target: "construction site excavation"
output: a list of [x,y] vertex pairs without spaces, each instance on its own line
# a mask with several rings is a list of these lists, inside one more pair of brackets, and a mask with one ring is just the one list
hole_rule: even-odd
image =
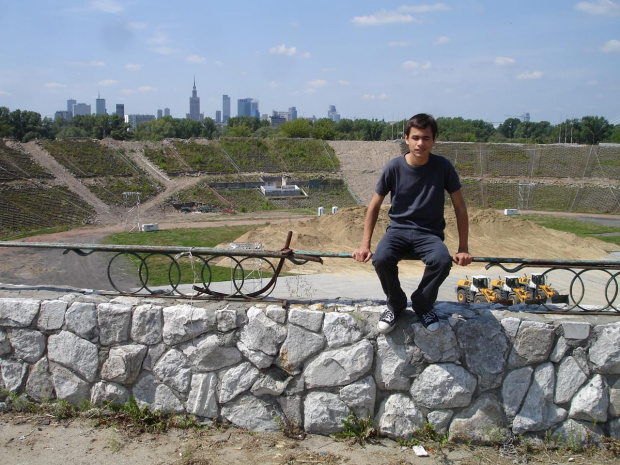
[[[218,140],[195,139],[148,142],[80,139],[30,142],[0,141],[0,442],[9,463],[80,463],[91,454],[100,463],[224,464],[239,463],[411,464],[423,459],[433,464],[522,463],[553,454],[553,463],[608,464],[617,460],[620,423],[620,247],[615,237],[620,231],[620,149],[619,145],[436,143],[433,152],[448,159],[458,171],[468,211],[470,266],[453,266],[435,302],[439,330],[430,332],[408,304],[389,335],[376,329],[387,302],[372,264],[356,262],[350,254],[361,245],[367,208],[384,164],[406,152],[404,141],[365,142],[222,137]],[[400,282],[407,295],[414,291],[425,269],[421,260],[409,259],[399,262]],[[445,244],[452,254],[458,250],[456,218],[447,194],[445,201]],[[387,197],[371,239],[373,250],[389,225]],[[166,436],[125,421],[129,412],[157,422]],[[573,233],[540,225],[558,217]],[[58,413],[74,411],[73,421]],[[112,417],[113,429],[100,429]]]

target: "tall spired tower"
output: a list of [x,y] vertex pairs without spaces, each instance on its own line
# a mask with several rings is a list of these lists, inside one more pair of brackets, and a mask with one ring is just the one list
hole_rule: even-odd
[[195,75],[194,78],[194,83],[192,93],[192,95],[189,100],[190,110],[188,115],[189,119],[197,121],[201,121],[200,114],[200,99],[197,95],[195,80]]

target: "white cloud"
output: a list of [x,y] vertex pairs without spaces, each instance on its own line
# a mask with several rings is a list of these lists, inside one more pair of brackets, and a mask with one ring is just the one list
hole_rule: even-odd
[[95,60],[88,62],[68,62],[68,64],[73,66],[88,67],[103,67],[105,66],[105,62],[101,61],[93,61]]
[[98,82],[98,85],[105,86],[117,85],[118,81],[113,79],[106,79]]
[[139,71],[143,69],[144,65],[142,64],[133,63],[129,63],[125,65],[125,67],[126,69],[132,71]]
[[434,45],[439,45],[446,44],[450,42],[450,40],[448,37],[444,36],[439,36],[434,43],[436,44]]
[[311,56],[310,52],[305,52],[300,55],[301,58],[310,58]]
[[113,0],[92,0],[90,3],[92,9],[100,11],[107,13],[115,14],[124,11],[124,7],[119,3]]
[[410,45],[410,42],[406,41],[391,41],[387,43],[388,48],[389,47],[406,47]]
[[138,93],[156,92],[157,88],[150,86],[141,86],[136,89],[123,89],[122,88],[121,93],[125,95],[130,95]]
[[607,53],[620,52],[620,40],[613,39],[608,41],[600,48],[601,53],[602,52]]
[[314,79],[316,80],[309,81],[307,82],[307,86],[304,92],[304,93],[309,94],[316,93],[318,89],[327,85],[327,81],[322,79]]
[[9,96],[10,94],[10,93],[6,91],[0,90],[0,95],[2,95]]
[[358,16],[352,17],[351,23],[361,26],[375,26],[388,24],[422,22],[409,13],[419,14],[450,10],[449,6],[443,3],[436,3],[438,4],[430,5],[400,6],[396,10],[390,11],[383,9],[371,15]]
[[518,75],[517,74],[517,79],[526,80],[536,79],[540,79],[543,77],[543,73],[539,71],[534,71],[532,72],[525,72]]
[[271,81],[270,80],[269,85],[271,88],[275,88],[280,87],[280,83],[279,83],[275,81]]
[[224,63],[223,62],[218,60],[219,61],[215,61],[214,63],[216,66],[223,67],[224,65]]
[[48,82],[50,83],[46,83],[45,86],[47,88],[53,89],[57,89],[66,88],[67,86],[63,84],[55,82]]
[[155,53],[163,55],[170,55],[176,53],[178,50],[171,47],[163,46],[161,47],[156,47],[152,49]]
[[384,93],[383,93],[379,95],[371,94],[365,94],[361,96],[362,100],[372,100],[370,101],[379,100],[386,100],[387,98],[386,94]]
[[409,14],[392,11],[393,12],[382,10],[372,15],[357,16],[352,19],[351,22],[360,26],[372,26],[389,24],[400,23],[410,23],[416,21],[413,16]]
[[496,65],[504,66],[508,66],[513,65],[517,62],[514,58],[508,57],[496,57],[494,61]]
[[323,87],[327,85],[327,80],[317,79],[308,82],[308,86],[312,88],[316,88]]
[[277,46],[273,47],[269,50],[271,54],[277,54],[282,55],[293,56],[297,54],[297,50],[295,46],[290,47],[286,47],[285,43]]
[[147,44],[152,45],[158,45],[163,46],[168,44],[169,40],[167,35],[161,32],[155,32],[154,34],[149,37],[146,41]]
[[431,69],[431,63],[429,62],[421,63],[413,61],[406,61],[404,62],[403,63],[403,68],[408,70],[412,70],[415,73],[426,71],[430,69]]
[[205,58],[198,55],[191,55],[186,57],[186,61],[198,64],[207,62]]
[[127,28],[130,30],[141,30],[146,28],[148,26],[144,23],[138,22],[130,22],[128,23],[127,24]]
[[580,2],[575,5],[575,10],[589,14],[594,15],[615,16],[620,14],[620,4],[611,0],[598,0],[590,2]]
[[349,86],[351,84],[350,81],[346,80],[337,80],[338,84],[346,86]]
[[398,11],[404,12],[417,13],[428,13],[436,11],[446,11],[451,10],[450,6],[443,3],[437,3],[433,5],[413,5],[409,6],[405,5],[398,8]]

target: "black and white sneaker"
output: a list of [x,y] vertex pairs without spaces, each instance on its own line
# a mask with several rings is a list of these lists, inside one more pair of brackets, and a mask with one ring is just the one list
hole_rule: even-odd
[[391,309],[387,308],[382,314],[378,323],[377,328],[378,332],[382,334],[386,334],[393,330],[395,326],[396,320],[396,316]]
[[422,324],[428,331],[433,332],[437,331],[439,329],[440,325],[439,319],[433,310],[429,310],[428,312],[424,313],[418,312],[416,309],[416,313],[420,320]]

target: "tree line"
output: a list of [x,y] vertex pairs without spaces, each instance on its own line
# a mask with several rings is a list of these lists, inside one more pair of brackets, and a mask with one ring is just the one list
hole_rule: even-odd
[[[58,139],[86,137],[95,139],[112,138],[118,140],[158,141],[168,138],[190,139],[197,138],[216,139],[220,137],[299,138],[312,138],[326,140],[384,141],[402,138],[406,120],[388,122],[383,120],[349,119],[343,118],[338,123],[326,118],[312,120],[300,118],[272,128],[269,121],[253,117],[233,117],[224,125],[216,124],[213,119],[207,118],[199,122],[187,118],[179,119],[168,116],[141,123],[133,130],[119,115],[83,115],[74,117],[69,123],[60,117],[54,120],[32,111],[11,110],[6,107],[0,107],[0,137],[11,138],[24,142],[36,139]],[[548,144],[556,143],[597,144],[603,142],[620,143],[620,125],[613,125],[603,117],[585,116],[579,119],[568,119],[555,126],[545,121],[538,122],[522,121],[518,118],[510,117],[496,127],[491,123],[480,120],[472,120],[459,117],[438,117],[439,141],[500,143],[505,142]]]

